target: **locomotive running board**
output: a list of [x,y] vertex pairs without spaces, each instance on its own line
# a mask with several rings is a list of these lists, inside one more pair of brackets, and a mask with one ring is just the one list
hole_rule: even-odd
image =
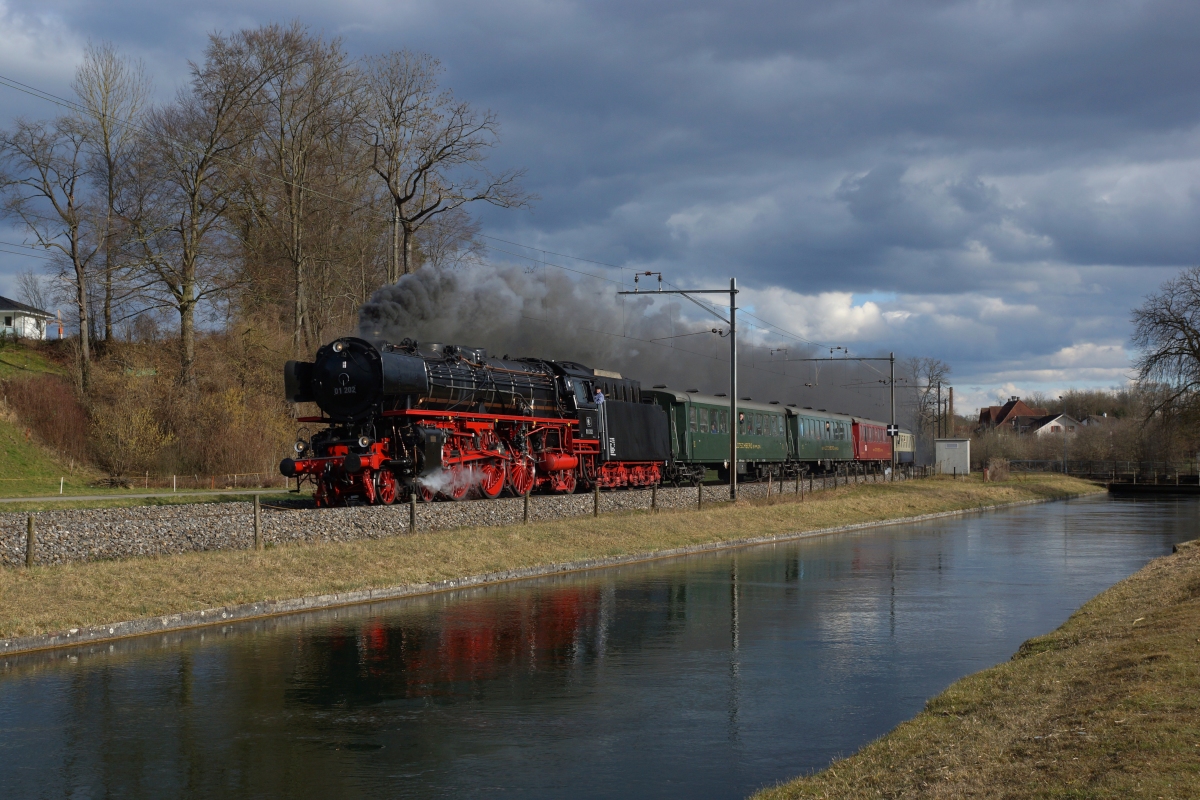
[[438,417],[466,419],[509,421],[523,422],[578,425],[578,420],[567,418],[554,418],[453,411],[439,410],[408,409],[382,412],[383,417],[399,417],[404,416],[422,418]]

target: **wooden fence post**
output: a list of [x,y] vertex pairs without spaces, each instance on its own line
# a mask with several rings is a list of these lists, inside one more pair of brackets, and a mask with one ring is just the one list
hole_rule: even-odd
[[36,549],[36,539],[34,515],[30,513],[27,518],[27,530],[26,545],[25,566],[29,568],[33,567],[35,563]]
[[409,529],[410,533],[414,533],[416,530],[417,512],[417,490],[415,484],[410,492],[409,513]]
[[697,485],[698,492],[697,507],[699,511],[702,507],[703,501],[703,484],[701,483]]
[[599,509],[600,489],[598,480],[594,483],[593,501],[593,517],[599,517]]
[[651,503],[651,508],[652,512],[657,512],[657,485],[652,486]]
[[524,524],[528,524],[530,519],[530,491],[528,488],[523,497],[523,520]]
[[264,550],[261,521],[261,496],[257,494],[253,498],[254,530],[254,550],[259,551]]

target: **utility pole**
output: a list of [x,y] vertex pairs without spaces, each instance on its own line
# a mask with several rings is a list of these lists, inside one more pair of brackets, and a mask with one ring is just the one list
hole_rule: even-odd
[[[637,289],[638,278],[642,275],[657,275],[659,287],[657,292],[663,294],[679,294],[688,299],[729,326],[728,336],[730,341],[730,397],[729,440],[730,448],[729,471],[730,500],[737,501],[738,427],[737,394],[736,308],[736,278],[731,278],[729,289],[685,290],[662,290],[662,274],[648,271],[635,276],[635,290],[618,292],[617,295],[635,295],[640,293]],[[729,319],[724,318],[709,306],[690,296],[696,294],[725,294],[729,294]]]
[[891,467],[893,472],[892,479],[895,480],[896,456],[896,438],[898,435],[898,429],[896,425],[895,402],[895,356],[893,351],[889,355],[890,374],[889,377],[890,401],[890,420],[889,433],[892,437],[891,458]]
[[941,385],[940,380],[937,384],[937,407],[936,438],[942,438],[942,408]]

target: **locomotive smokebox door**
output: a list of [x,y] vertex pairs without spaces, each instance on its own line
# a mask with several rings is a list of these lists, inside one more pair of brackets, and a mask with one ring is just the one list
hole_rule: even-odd
[[599,436],[599,430],[598,415],[597,411],[589,409],[581,409],[578,413],[579,421],[578,432],[577,434],[579,439],[596,440]]

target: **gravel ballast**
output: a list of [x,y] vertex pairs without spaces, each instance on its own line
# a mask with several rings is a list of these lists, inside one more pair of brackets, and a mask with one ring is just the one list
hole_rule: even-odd
[[[255,544],[252,502],[224,502],[122,508],[54,510],[34,513],[36,535],[35,563],[42,565],[212,550],[249,549]],[[405,504],[324,509],[279,507],[263,504],[261,516],[263,542],[269,545],[306,541],[346,541],[408,534],[410,508]],[[416,518],[417,530],[437,530],[517,524],[524,519],[524,497],[485,501],[418,503]],[[533,495],[529,498],[530,522],[592,515],[594,495],[586,493],[570,495]],[[0,560],[9,567],[25,564],[28,513],[0,513]],[[723,485],[657,489],[655,501],[659,509],[694,508],[702,494],[704,503],[727,501],[729,489]],[[621,490],[599,493],[599,513],[651,509],[652,490]],[[739,496],[749,499],[766,497],[768,486],[764,483],[740,484]],[[772,485],[772,493],[794,494],[796,487],[794,480]],[[833,487],[835,478],[814,478],[811,489],[818,491]],[[859,476],[860,481],[884,481],[882,476]],[[848,480],[841,476],[835,482],[841,486]],[[810,491],[807,479],[802,487],[806,494]]]

